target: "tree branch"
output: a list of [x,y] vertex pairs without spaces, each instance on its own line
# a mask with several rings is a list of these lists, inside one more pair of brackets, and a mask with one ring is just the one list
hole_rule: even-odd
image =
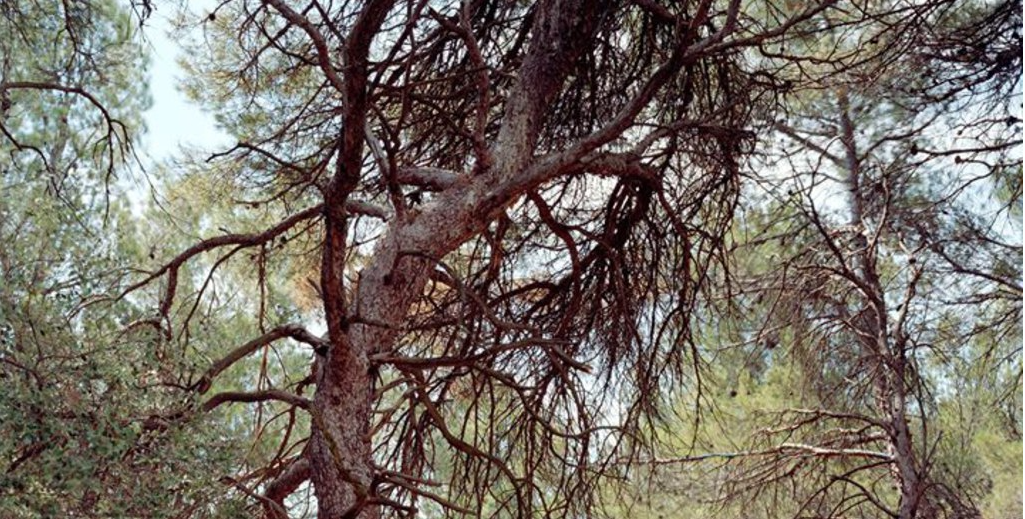
[[[309,460],[305,456],[301,455],[288,464],[281,473],[276,476],[265,488],[264,497],[271,502],[277,504],[280,508],[284,509],[284,500],[290,495],[296,491],[296,489],[310,478],[312,471]],[[276,510],[276,508],[265,504],[265,509],[270,517],[270,510]]]
[[260,348],[282,338],[289,337],[297,341],[308,344],[318,349],[327,347],[327,341],[315,336],[299,325],[284,325],[276,328],[257,338],[252,340],[237,348],[213,364],[195,385],[197,391],[201,394],[209,390],[210,385],[215,377],[238,361],[253,353]]
[[263,244],[286,232],[297,224],[301,222],[319,215],[322,209],[323,205],[316,205],[293,215],[271,228],[261,233],[247,234],[228,234],[203,240],[182,252],[161,268],[124,290],[119,297],[123,297],[165,274],[168,274],[168,285],[160,306],[160,316],[166,316],[172,303],[176,290],[178,271],[183,264],[195,256],[220,247],[231,245],[238,245],[244,247],[250,247]]
[[458,182],[460,178],[459,174],[442,168],[424,167],[404,167],[398,169],[396,180],[401,183],[425,188],[432,191],[442,191],[451,187]]
[[208,412],[216,408],[225,403],[234,402],[247,403],[273,401],[280,401],[305,409],[309,409],[312,403],[309,399],[282,390],[272,389],[250,392],[227,392],[217,393],[205,402],[201,407],[202,412]]
[[330,58],[331,52],[324,37],[308,19],[288,6],[283,0],[264,0],[265,4],[273,6],[288,22],[298,27],[308,35],[316,50],[318,65],[332,86],[339,92],[345,92],[345,84],[335,67]]

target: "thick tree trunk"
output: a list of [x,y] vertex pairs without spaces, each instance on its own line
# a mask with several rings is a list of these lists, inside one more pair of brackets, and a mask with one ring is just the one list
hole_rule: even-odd
[[319,516],[325,518],[356,517],[371,518],[379,516],[377,509],[362,502],[369,491],[372,477],[371,450],[369,431],[371,412],[372,383],[367,356],[353,348],[345,347],[332,357],[333,369],[324,369],[314,401],[314,429],[308,454],[313,468],[313,482],[318,502]]
[[371,519],[379,516],[379,508],[368,501],[373,475],[372,446],[370,432],[373,404],[373,380],[369,355],[371,348],[364,342],[355,340],[352,331],[353,314],[348,306],[345,278],[349,219],[344,208],[351,192],[357,187],[361,173],[368,108],[368,57],[371,46],[395,0],[368,0],[355,20],[340,54],[346,72],[342,86],[344,96],[340,119],[341,131],[336,158],[336,172],[324,189],[325,235],[321,268],[321,286],[330,346],[317,377],[317,388],[311,412],[314,420],[309,453],[319,517],[332,519],[352,517]]

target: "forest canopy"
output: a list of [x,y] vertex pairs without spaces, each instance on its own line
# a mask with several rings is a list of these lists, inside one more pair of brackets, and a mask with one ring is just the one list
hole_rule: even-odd
[[[479,517],[1014,518],[1022,516],[1022,5],[1008,0],[416,0],[222,0],[216,3],[152,0],[27,0],[0,7],[0,517],[285,518]],[[172,37],[182,51],[180,89],[213,116],[230,145],[186,150],[158,165],[145,161],[151,39],[156,16],[176,21]]]

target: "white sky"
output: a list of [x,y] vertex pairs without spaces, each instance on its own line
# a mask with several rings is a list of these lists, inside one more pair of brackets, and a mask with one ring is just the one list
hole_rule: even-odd
[[150,52],[149,87],[153,103],[151,108],[144,114],[147,130],[138,149],[147,166],[170,159],[183,147],[200,148],[210,151],[218,145],[229,144],[231,139],[217,128],[214,118],[185,96],[179,87],[182,71],[178,64],[181,51],[178,45],[169,38],[167,33],[171,27],[169,18],[174,15],[169,4],[165,10],[155,10],[145,27],[146,46]]

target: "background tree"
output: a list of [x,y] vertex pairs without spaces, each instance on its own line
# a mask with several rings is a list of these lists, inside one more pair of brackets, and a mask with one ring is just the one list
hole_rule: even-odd
[[[778,174],[759,177],[738,239],[739,257],[757,258],[736,264],[745,292],[729,301],[741,306],[725,323],[726,359],[736,365],[724,380],[732,397],[742,387],[765,413],[755,412],[750,403],[720,407],[722,425],[713,424],[701,447],[721,454],[677,457],[679,463],[720,463],[726,497],[743,503],[745,514],[760,509],[765,516],[976,517],[999,501],[1020,514],[1020,493],[1002,485],[994,492],[991,482],[1018,477],[1016,464],[1000,469],[978,453],[997,437],[1012,459],[1021,455],[1021,332],[1020,77],[1021,9],[1013,3],[976,6],[954,14],[939,9],[927,32],[904,34],[918,49],[878,69],[870,80],[861,73],[831,79],[820,93],[805,92],[773,126],[779,142],[769,164]],[[714,439],[720,429],[728,433],[737,444]]]

